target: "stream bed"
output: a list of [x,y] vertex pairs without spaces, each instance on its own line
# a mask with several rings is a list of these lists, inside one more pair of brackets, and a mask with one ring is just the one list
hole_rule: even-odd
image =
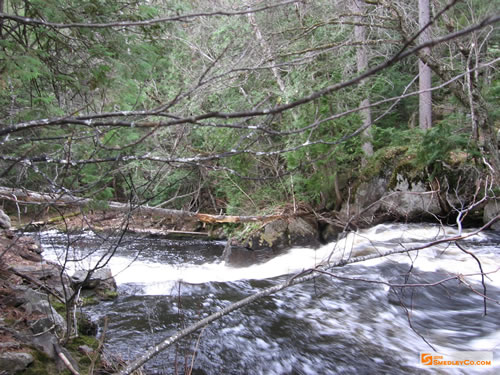
[[[349,280],[324,276],[313,281],[291,287],[234,312],[163,352],[145,365],[147,374],[184,374],[192,370],[192,375],[239,374],[488,374],[500,373],[500,304],[488,300],[486,317],[483,310],[483,287],[479,275],[464,276],[461,283],[455,278],[432,287],[392,288],[383,283],[433,283],[458,275],[470,275],[479,273],[477,261],[453,244],[446,243],[408,254],[399,254],[332,269],[335,275]],[[456,234],[455,228],[425,224],[383,224],[348,236],[318,249],[293,248],[264,263],[238,268],[225,264],[221,257],[225,243],[220,241],[190,240],[172,240],[132,235],[103,237],[89,232],[71,235],[50,231],[40,233],[45,258],[65,263],[69,273],[92,265],[101,257],[108,261],[118,285],[119,298],[84,308],[99,323],[107,316],[109,321],[106,350],[126,360],[132,359],[180,329],[266,287],[278,284],[294,274],[325,261],[412,247],[442,237]],[[460,242],[462,246],[480,259],[485,272],[488,297],[500,301],[500,271],[494,272],[500,265],[500,233],[486,231]],[[485,368],[429,368],[419,364],[419,353],[435,350],[440,352],[485,350],[494,352],[493,366]]]

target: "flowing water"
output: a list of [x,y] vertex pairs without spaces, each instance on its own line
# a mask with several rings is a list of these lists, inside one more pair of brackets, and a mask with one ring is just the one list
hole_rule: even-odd
[[[476,260],[452,244],[442,244],[410,254],[400,254],[332,269],[336,276],[365,279],[361,281],[325,277],[289,288],[236,311],[158,355],[144,367],[150,374],[183,374],[192,367],[192,374],[489,374],[500,373],[500,304],[490,300],[484,316],[481,280],[479,270]],[[62,261],[63,253],[79,262],[66,262],[69,269],[87,267],[107,252],[115,252],[109,263],[118,285],[119,297],[115,300],[86,308],[94,320],[109,319],[106,350],[129,360],[143,353],[146,349],[184,327],[228,305],[262,289],[282,282],[293,274],[326,261],[411,247],[457,233],[453,229],[425,224],[412,225],[388,224],[355,233],[319,249],[294,248],[264,263],[241,268],[228,266],[221,259],[224,243],[198,240],[176,241],[126,235],[117,248],[95,234],[86,233],[69,237],[59,232],[45,232],[40,235],[46,258]],[[460,242],[464,248],[474,253],[481,261],[486,276],[487,296],[500,301],[500,271],[493,273],[500,265],[500,232],[483,232]],[[433,350],[426,341],[440,352],[485,350],[494,352],[494,366],[480,369],[448,368],[426,368],[419,364],[419,353]],[[380,281],[398,284],[434,283],[459,274],[464,275],[461,283],[456,278],[432,287],[392,288]]]

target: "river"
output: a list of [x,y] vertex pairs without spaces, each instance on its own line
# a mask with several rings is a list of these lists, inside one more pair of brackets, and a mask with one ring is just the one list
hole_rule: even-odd
[[[234,312],[155,357],[145,367],[148,374],[185,374],[192,368],[192,375],[239,374],[487,374],[500,373],[500,305],[494,301],[488,301],[486,317],[483,308],[482,287],[479,276],[464,276],[462,283],[455,279],[432,287],[392,288],[380,282],[401,283],[433,283],[458,274],[466,275],[479,273],[477,261],[452,244],[446,243],[409,254],[400,254],[350,265],[332,270],[337,276],[368,279],[374,282],[346,280],[324,276],[313,281],[291,287]],[[224,242],[196,240],[182,241],[126,235],[116,249],[111,245],[118,237],[104,238],[92,233],[82,233],[69,236],[55,231],[41,232],[40,237],[46,258],[59,261],[69,248],[69,261],[66,265],[70,271],[91,265],[101,254],[116,250],[109,263],[118,285],[119,296],[116,300],[84,308],[95,320],[101,322],[106,315],[109,321],[106,350],[127,360],[142,354],[146,349],[184,327],[230,304],[264,288],[281,282],[291,275],[314,266],[327,259],[379,253],[398,248],[408,248],[445,236],[457,234],[455,228],[426,224],[384,224],[355,233],[318,249],[294,248],[264,263],[240,268],[227,265],[221,260]],[[473,368],[430,368],[419,364],[419,353],[433,351],[428,342],[438,352],[487,350],[494,352],[493,367]],[[462,246],[477,255],[486,273],[499,269],[500,261],[500,233],[486,231],[460,242]],[[487,296],[500,300],[500,271],[486,276]]]

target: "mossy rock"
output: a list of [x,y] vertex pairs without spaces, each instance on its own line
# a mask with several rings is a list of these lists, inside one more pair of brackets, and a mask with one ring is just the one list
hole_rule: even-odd
[[28,367],[20,374],[25,375],[40,375],[67,374],[71,374],[68,370],[61,373],[57,369],[56,363],[46,354],[41,351],[35,350],[30,353],[34,359],[33,363]]

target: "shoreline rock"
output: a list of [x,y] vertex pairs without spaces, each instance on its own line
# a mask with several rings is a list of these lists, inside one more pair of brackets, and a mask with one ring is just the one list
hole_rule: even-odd
[[[88,360],[88,356],[68,347],[64,347],[59,339],[67,334],[67,324],[64,311],[67,306],[59,301],[64,295],[68,296],[73,293],[69,277],[63,274],[60,266],[44,261],[41,256],[41,247],[32,237],[11,235],[8,231],[0,230],[0,296],[0,369],[2,374],[14,374],[25,371],[29,373],[48,373],[53,374],[67,371],[67,366],[60,357],[61,352],[76,370]],[[78,339],[70,338],[67,345],[74,345],[72,341],[80,342],[79,338],[89,337],[86,342],[95,344],[94,349],[98,346],[98,340],[81,334],[96,334],[97,329],[84,322],[86,318],[77,313],[79,324],[84,328],[85,332],[80,329]]]

